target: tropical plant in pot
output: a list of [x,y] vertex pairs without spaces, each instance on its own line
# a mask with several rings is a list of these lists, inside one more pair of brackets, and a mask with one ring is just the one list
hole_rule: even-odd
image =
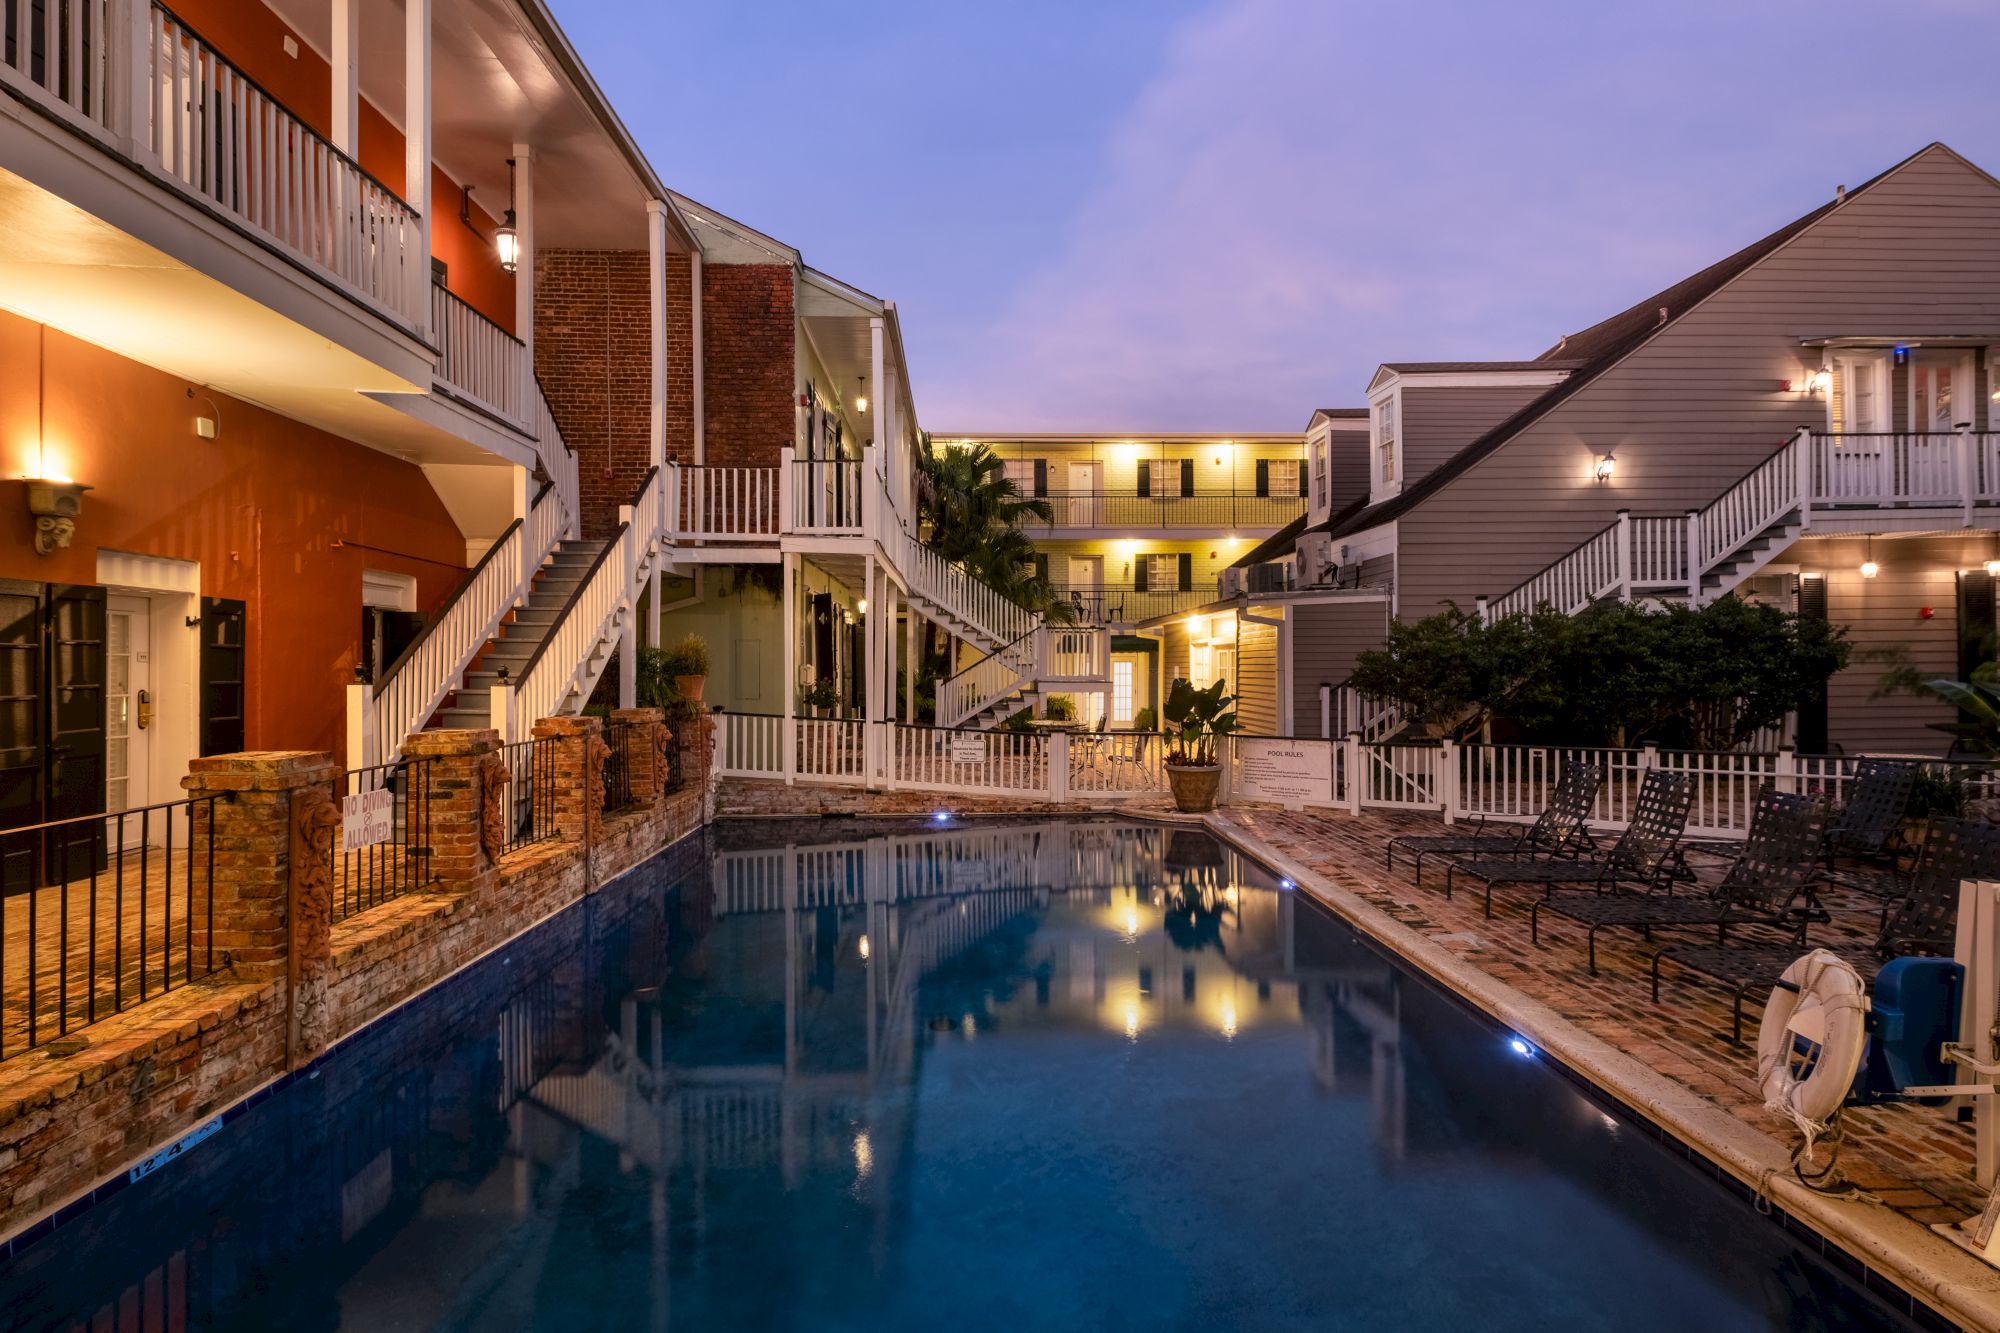
[[1178,810],[1195,814],[1213,809],[1220,776],[1216,742],[1238,730],[1238,717],[1232,707],[1236,697],[1224,693],[1226,682],[1219,679],[1205,689],[1196,689],[1187,679],[1175,680],[1164,710],[1168,748],[1164,762]]
[[664,667],[665,673],[671,676],[681,697],[689,701],[701,701],[705,688],[705,681],[711,667],[706,643],[698,634],[689,633],[669,650]]
[[829,715],[841,702],[837,682],[831,676],[819,678],[810,686],[802,690],[800,696],[801,706],[820,715]]

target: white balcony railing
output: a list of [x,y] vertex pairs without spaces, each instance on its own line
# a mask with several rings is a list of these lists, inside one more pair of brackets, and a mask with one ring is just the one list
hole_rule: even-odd
[[857,460],[795,460],[789,463],[790,531],[801,534],[826,535],[861,535],[863,526],[863,464]]
[[670,465],[667,470],[667,510],[670,530],[675,539],[706,540],[776,537],[780,531],[779,469],[774,467],[725,467]]
[[431,284],[431,331],[441,353],[436,375],[452,393],[528,433],[534,423],[530,400],[533,377],[525,344],[442,285]]
[[150,165],[200,199],[381,309],[412,325],[421,318],[430,273],[417,213],[163,8],[152,7],[144,65],[150,73],[150,131],[145,139]]

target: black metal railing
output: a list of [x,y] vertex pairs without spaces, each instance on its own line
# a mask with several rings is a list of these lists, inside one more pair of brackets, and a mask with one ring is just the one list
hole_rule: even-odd
[[505,744],[499,752],[510,776],[503,795],[506,818],[503,854],[556,837],[556,742],[552,737]]
[[1019,522],[1024,529],[1103,527],[1118,529],[1199,528],[1277,529],[1303,514],[1307,498],[1295,493],[1259,494],[1241,491],[1198,491],[1188,494],[1149,494],[1101,491],[1067,491],[1052,489],[1035,498],[1048,502],[1052,518],[1046,522],[1034,515],[1024,515]]
[[633,779],[636,765],[643,761],[637,747],[650,743],[650,735],[645,728],[629,723],[611,722],[603,732],[609,751],[603,770],[603,812],[607,814],[626,811],[640,804],[640,794],[635,792]]
[[1162,616],[1177,614],[1218,599],[1213,583],[1188,589],[1168,588],[1137,588],[1131,584],[1111,585],[1054,583],[1051,588],[1057,599],[1067,604],[1079,623],[1109,625],[1132,624]]
[[0,925],[0,1059],[20,1054],[211,973],[217,964],[213,936],[215,848],[213,832],[216,803],[232,798],[217,794],[112,813],[89,815],[0,831]]
[[[433,880],[431,759],[414,759],[346,771],[337,781],[335,796],[343,811],[343,827],[335,834],[330,852],[335,883],[330,916],[336,922],[430,884]],[[371,798],[381,803],[372,813],[364,809]]]

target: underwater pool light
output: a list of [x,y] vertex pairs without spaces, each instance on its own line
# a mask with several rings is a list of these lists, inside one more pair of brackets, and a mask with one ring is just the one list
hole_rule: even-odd
[[1534,1047],[1527,1041],[1517,1036],[1509,1039],[1509,1048],[1517,1055],[1524,1058],[1530,1058],[1536,1053]]
[[941,824],[949,822],[951,817],[949,812],[945,810],[937,810],[932,815],[933,821]]

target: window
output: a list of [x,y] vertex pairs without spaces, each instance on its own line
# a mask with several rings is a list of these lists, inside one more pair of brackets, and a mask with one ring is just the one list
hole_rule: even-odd
[[1328,444],[1324,439],[1314,442],[1312,461],[1312,505],[1317,508],[1326,506],[1329,502],[1327,493],[1328,485]]
[[1003,474],[1006,480],[1012,481],[1021,495],[1032,495],[1037,469],[1037,460],[1025,459],[1008,459],[1003,461]]
[[1289,498],[1300,493],[1300,464],[1296,459],[1271,460],[1269,464],[1269,495]]
[[1380,481],[1386,485],[1397,481],[1397,445],[1398,439],[1397,410],[1397,399],[1393,395],[1376,406],[1376,431]]
[[1178,587],[1179,555],[1172,553],[1148,555],[1141,557],[1146,563],[1146,579],[1148,588],[1159,590],[1170,590]]
[[1128,660],[1112,662],[1112,721],[1119,723],[1131,723],[1134,715],[1134,664]]
[[1889,427],[1887,419],[1887,360],[1879,354],[1837,355],[1832,362],[1831,390],[1828,396],[1829,422],[1835,432],[1867,434],[1886,431]]

